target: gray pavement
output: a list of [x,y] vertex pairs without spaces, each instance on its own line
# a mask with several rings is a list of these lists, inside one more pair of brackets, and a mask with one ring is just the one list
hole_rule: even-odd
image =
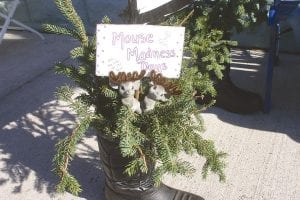
[[[56,101],[54,93],[56,87],[70,82],[65,78],[54,74],[53,67],[55,62],[67,59],[69,50],[77,43],[71,39],[52,35],[45,35],[47,40],[43,41],[33,35],[26,32],[9,32],[0,46],[0,194],[0,200],[25,200],[42,199],[69,200],[74,199],[103,200],[103,186],[104,178],[100,168],[96,141],[94,135],[88,135],[82,142],[72,164],[71,171],[80,181],[84,190],[77,198],[70,194],[55,194],[55,185],[58,179],[51,171],[51,162],[54,152],[54,146],[58,139],[63,137],[73,129],[76,118],[64,103]],[[210,108],[202,114],[206,127],[205,137],[213,139],[218,148],[228,153],[226,173],[228,180],[224,183],[219,183],[215,175],[208,176],[207,180],[201,180],[201,168],[204,159],[196,156],[189,157],[181,155],[191,161],[198,169],[194,176],[188,178],[179,176],[175,177],[166,176],[164,182],[168,185],[201,195],[207,200],[300,200],[300,82],[297,78],[300,74],[300,55],[281,54],[281,63],[274,71],[273,108],[270,114],[259,113],[252,115],[241,115],[229,113],[219,108]],[[233,65],[231,74],[234,82],[241,87],[263,94],[266,59],[266,54],[260,50],[232,50],[233,60]]]

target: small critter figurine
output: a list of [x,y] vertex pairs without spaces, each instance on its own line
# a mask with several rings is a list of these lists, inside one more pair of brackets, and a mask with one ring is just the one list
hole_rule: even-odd
[[145,97],[143,102],[144,112],[150,111],[150,110],[154,109],[155,105],[157,101],[161,101],[164,102],[168,100],[166,96],[167,94],[172,95],[177,95],[181,94],[181,91],[177,88],[179,87],[165,78],[159,73],[158,75],[153,69],[150,74],[150,78],[152,82],[152,86],[149,89],[148,93]]
[[140,86],[140,81],[144,76],[146,72],[144,69],[140,74],[137,72],[130,73],[120,72],[116,75],[113,71],[109,73],[109,78],[112,83],[118,85],[119,94],[123,97],[122,98],[121,100],[123,104],[127,106],[133,111],[137,113],[141,114],[142,112],[140,105],[140,103],[137,98],[135,98],[136,93],[138,93]]

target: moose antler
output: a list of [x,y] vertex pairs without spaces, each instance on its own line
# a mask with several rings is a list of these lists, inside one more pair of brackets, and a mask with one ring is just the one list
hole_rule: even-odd
[[150,73],[150,78],[155,84],[163,86],[165,88],[166,92],[172,95],[179,95],[183,92],[179,89],[179,86],[174,83],[173,83],[169,81],[164,77],[163,77],[161,73],[156,74],[156,73],[153,69]]
[[144,76],[146,72],[147,71],[143,70],[139,73],[135,71],[132,73],[130,72],[126,74],[125,72],[120,72],[116,75],[113,71],[109,72],[109,78],[112,83],[118,84],[130,81],[134,81],[141,80]]
[[[136,71],[135,71],[132,73],[130,72],[126,74],[125,72],[120,72],[116,75],[113,71],[109,72],[109,80],[114,84],[119,85],[125,82],[132,82],[140,80],[145,76],[146,72],[147,71],[143,70],[139,73]],[[140,89],[139,89],[135,91],[135,98],[138,99],[139,99],[140,91]]]

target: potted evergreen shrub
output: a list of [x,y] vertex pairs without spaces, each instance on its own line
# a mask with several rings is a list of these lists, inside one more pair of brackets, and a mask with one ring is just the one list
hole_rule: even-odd
[[[247,0],[229,1],[225,0],[209,1],[195,0],[193,5],[189,9],[190,15],[189,26],[193,26],[198,23],[202,30],[196,30],[196,31],[191,28],[193,37],[198,41],[197,37],[203,37],[204,34],[200,33],[214,29],[222,32],[221,38],[219,40],[228,42],[229,48],[225,48],[225,51],[230,52],[230,48],[233,44],[233,41],[230,41],[231,37],[240,32],[254,27],[254,26],[266,21],[267,12],[266,11],[267,0],[253,0],[251,1]],[[216,106],[220,107],[230,112],[241,114],[249,114],[261,111],[263,107],[263,102],[261,97],[259,94],[245,90],[236,85],[231,81],[230,74],[230,59],[223,61],[222,64],[224,68],[222,74],[222,79],[215,79],[215,88],[217,92],[217,96],[213,96],[216,100]],[[203,60],[203,56],[201,54],[198,59]],[[210,99],[209,95],[207,95],[206,99]],[[252,45],[255,46],[254,42]]]
[[[182,69],[180,78],[176,80],[167,80],[177,85],[181,91],[180,95],[170,97],[168,101],[156,104],[153,110],[146,113],[140,114],[134,112],[126,106],[122,104],[120,96],[117,91],[110,87],[108,77],[95,77],[95,65],[96,41],[95,37],[88,37],[83,23],[73,6],[71,0],[54,0],[60,11],[70,23],[67,27],[46,24],[44,28],[47,32],[71,36],[79,41],[80,45],[70,51],[70,56],[77,61],[77,65],[70,65],[59,62],[56,66],[56,72],[65,75],[74,81],[76,85],[83,89],[82,93],[73,98],[73,91],[71,86],[65,86],[58,88],[57,94],[59,98],[69,103],[70,107],[77,113],[79,121],[72,133],[56,144],[56,154],[53,161],[55,167],[54,171],[61,178],[56,188],[60,192],[68,191],[76,195],[81,191],[80,183],[68,172],[69,163],[75,153],[76,146],[89,129],[93,129],[97,134],[101,159],[105,176],[105,199],[110,200],[153,200],[190,199],[199,200],[204,198],[192,194],[171,188],[161,183],[162,176],[166,174],[192,175],[195,169],[190,162],[179,159],[179,153],[184,152],[188,154],[197,154],[204,157],[206,161],[202,169],[203,177],[206,177],[209,171],[217,174],[222,182],[225,178],[224,171],[225,164],[223,159],[225,153],[217,151],[212,141],[204,139],[201,134],[204,130],[200,113],[206,106],[200,107],[196,105],[195,100],[196,89],[199,94],[214,93],[213,83],[205,70],[199,71],[197,60],[199,52],[206,56],[203,62],[209,69],[215,71],[221,76],[222,65],[217,63],[218,59],[225,60],[230,58],[228,54],[215,54],[213,50],[218,51],[225,48],[224,43],[218,42],[222,33],[214,30],[203,35],[203,42],[195,41],[185,43],[191,48],[191,58],[183,61]],[[141,98],[145,96],[149,82],[149,78],[144,78],[141,84]],[[104,18],[103,23],[109,23],[108,18]],[[197,51],[193,52],[197,44]],[[212,59],[214,55],[217,59]]]

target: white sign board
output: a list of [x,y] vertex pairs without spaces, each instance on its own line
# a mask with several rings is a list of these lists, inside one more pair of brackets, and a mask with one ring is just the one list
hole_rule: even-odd
[[138,10],[140,14],[154,9],[171,1],[173,0],[150,0],[152,1],[146,0],[137,0],[137,10]]
[[183,51],[184,39],[184,27],[165,26],[143,25],[116,25],[98,24],[97,29],[96,72],[96,76],[108,76],[110,71],[116,72],[129,72],[145,70],[147,71],[146,76],[152,69],[166,77],[171,78],[178,78],[180,75]]

